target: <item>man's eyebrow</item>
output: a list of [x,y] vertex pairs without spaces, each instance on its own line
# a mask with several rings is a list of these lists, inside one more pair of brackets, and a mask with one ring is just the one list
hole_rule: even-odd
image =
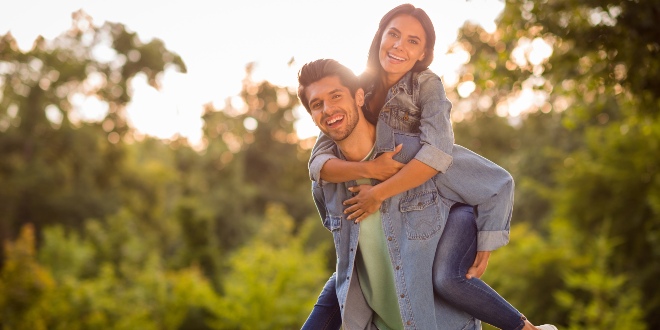
[[[329,95],[338,94],[336,93],[340,93],[343,91],[339,88],[336,88],[328,92]],[[321,98],[317,97],[315,97],[311,99],[310,98],[309,105],[311,105],[317,101],[321,100]]]

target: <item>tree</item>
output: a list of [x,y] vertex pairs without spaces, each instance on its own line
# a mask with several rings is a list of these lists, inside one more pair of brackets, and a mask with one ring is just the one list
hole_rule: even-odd
[[[136,34],[128,31],[122,24],[107,23],[100,27],[93,25],[90,17],[81,11],[74,13],[72,28],[52,41],[38,37],[30,51],[20,51],[10,33],[0,37],[0,86],[3,96],[0,100],[0,154],[0,197],[4,201],[0,206],[0,242],[13,237],[24,223],[33,223],[38,235],[46,224],[61,223],[76,226],[87,216],[100,216],[116,212],[121,202],[117,190],[125,150],[121,141],[132,130],[126,125],[125,108],[131,97],[130,80],[137,75],[145,75],[151,85],[157,87],[159,77],[167,67],[185,71],[185,67],[180,57],[166,49],[162,41],[156,39],[143,44]],[[91,123],[82,120],[76,108],[76,99],[94,99],[108,111],[103,121]],[[111,54],[110,58],[99,59],[98,52]]]
[[[593,1],[551,0],[547,1],[509,0],[498,22],[497,32],[490,34],[475,26],[467,25],[460,31],[458,48],[471,54],[470,62],[465,66],[461,81],[475,83],[475,93],[459,102],[476,109],[481,105],[486,113],[502,115],[517,114],[516,128],[522,133],[520,153],[515,153],[518,163],[516,196],[523,196],[523,205],[517,202],[516,213],[534,217],[533,205],[541,205],[542,228],[551,232],[557,229],[546,224],[564,221],[585,240],[558,243],[570,250],[594,252],[590,234],[600,232],[605,245],[618,247],[607,254],[607,262],[598,269],[623,288],[640,287],[646,324],[650,328],[660,327],[657,277],[660,271],[647,261],[658,259],[657,240],[660,234],[660,215],[657,204],[657,192],[659,188],[657,151],[659,140],[657,119],[660,102],[660,60],[660,36],[653,23],[660,18],[659,1]],[[579,292],[585,289],[582,280],[594,278],[584,267],[572,270],[556,289],[582,297]],[[586,298],[581,304],[619,312],[622,306],[606,299],[599,301],[595,293],[591,298]],[[526,94],[533,100],[519,116],[515,101]],[[530,192],[538,196],[532,200],[527,197]],[[627,308],[634,308],[632,299]]]
[[230,263],[230,272],[224,280],[224,294],[221,304],[217,306],[217,313],[222,316],[216,327],[220,329],[288,329],[300,327],[310,311],[321,288],[331,273],[325,269],[325,252],[330,244],[320,244],[311,250],[305,248],[312,229],[311,225],[319,225],[308,222],[300,229],[298,235],[294,234],[295,221],[286,214],[282,206],[270,205],[267,209],[266,217],[255,237],[231,256]]

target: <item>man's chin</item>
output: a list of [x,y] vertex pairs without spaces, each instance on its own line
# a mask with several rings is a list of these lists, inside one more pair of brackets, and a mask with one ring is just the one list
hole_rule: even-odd
[[326,132],[325,134],[330,137],[333,141],[338,142],[340,142],[346,139],[350,134],[349,134],[345,132]]

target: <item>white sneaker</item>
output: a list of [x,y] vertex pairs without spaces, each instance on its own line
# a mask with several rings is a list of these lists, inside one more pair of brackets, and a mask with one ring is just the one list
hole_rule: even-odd
[[545,324],[543,325],[537,326],[537,329],[542,330],[558,330],[558,328],[553,325],[549,324]]

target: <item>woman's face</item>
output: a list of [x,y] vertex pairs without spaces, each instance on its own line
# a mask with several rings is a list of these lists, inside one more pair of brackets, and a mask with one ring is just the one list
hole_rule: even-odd
[[425,56],[426,38],[426,34],[420,22],[415,18],[407,14],[403,14],[393,18],[386,27],[382,36],[379,54],[380,63],[387,75],[389,80],[395,79],[395,82],[412,69],[415,64]]

